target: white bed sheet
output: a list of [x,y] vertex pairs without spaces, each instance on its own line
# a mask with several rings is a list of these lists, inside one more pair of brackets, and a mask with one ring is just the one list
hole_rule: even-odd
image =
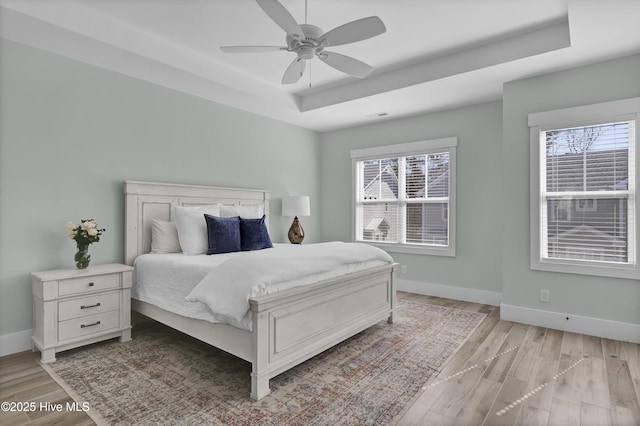
[[[180,253],[164,254],[145,254],[135,259],[134,282],[132,289],[132,298],[149,303],[168,311],[187,317],[205,320],[213,323],[224,322],[243,329],[251,331],[251,319],[249,314],[241,321],[232,319],[226,316],[216,318],[209,305],[196,301],[186,301],[185,298],[218,266],[227,261],[248,254],[243,252],[212,255],[184,255]],[[264,289],[254,296],[293,287],[311,284],[321,280],[392,262],[392,258],[385,254],[389,258],[382,260],[373,260],[356,264],[348,264],[336,269],[326,272],[303,277],[297,280],[290,280],[271,289]],[[289,244],[274,244],[274,248],[265,250],[263,255],[270,258],[280,252],[285,256],[293,249]],[[251,256],[262,256],[261,251],[254,251]],[[333,243],[324,243],[317,246],[328,245]],[[246,310],[250,309],[247,302]]]
[[214,323],[218,322],[206,305],[198,302],[188,302],[184,299],[200,281],[215,267],[231,257],[232,253],[212,256],[204,255],[185,255],[181,253],[172,253],[168,254],[145,254],[137,257],[134,263],[134,280],[131,293],[131,297],[137,300],[152,304],[160,308],[182,316],[204,320]]

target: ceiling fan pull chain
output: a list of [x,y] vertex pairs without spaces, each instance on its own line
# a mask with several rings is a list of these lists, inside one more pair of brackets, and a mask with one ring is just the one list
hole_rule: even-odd
[[[308,0],[305,0],[305,24],[308,24]],[[310,60],[309,62],[309,88],[313,87],[312,86],[311,79],[311,71],[312,65]],[[302,78],[302,74],[301,72],[301,76]]]

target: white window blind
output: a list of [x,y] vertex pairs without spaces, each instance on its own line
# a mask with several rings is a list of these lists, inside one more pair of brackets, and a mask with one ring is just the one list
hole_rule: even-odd
[[531,145],[531,269],[622,278],[640,279],[638,245],[640,231],[638,224],[638,212],[640,201],[637,196],[638,130],[637,120],[640,113],[640,97],[529,114]]
[[634,259],[629,255],[635,252],[635,246],[632,217],[634,212],[629,210],[630,188],[630,179],[635,168],[633,150],[635,143],[635,121],[626,121],[589,126],[541,131],[544,144],[544,159],[540,175],[542,192],[541,214],[543,227],[542,238],[543,257],[559,259],[575,259],[589,261],[628,263]]
[[434,254],[455,255],[452,239],[452,177],[453,163],[455,159],[455,138],[448,138],[450,147],[440,145],[435,147],[427,142],[397,145],[398,150],[411,148],[410,153],[401,152],[392,156],[391,147],[383,147],[380,152],[387,155],[376,159],[376,150],[367,150],[367,158],[360,158],[352,153],[354,160],[354,183],[355,205],[354,212],[355,240],[384,245],[391,250],[428,253],[430,249],[435,249]]

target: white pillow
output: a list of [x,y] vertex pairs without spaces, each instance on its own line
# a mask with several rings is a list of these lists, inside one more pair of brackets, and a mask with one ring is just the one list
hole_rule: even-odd
[[220,217],[233,217],[238,216],[244,219],[260,219],[264,214],[264,209],[262,204],[251,204],[253,205],[230,206],[224,205],[220,206]]
[[172,216],[176,224],[180,245],[184,254],[189,255],[206,254],[208,249],[208,239],[206,222],[204,216],[205,213],[213,216],[220,216],[220,209],[219,205],[204,205],[200,206],[177,206],[172,208]]
[[152,219],[151,250],[152,253],[178,253],[182,251],[180,245],[176,226],[175,222],[171,222]]

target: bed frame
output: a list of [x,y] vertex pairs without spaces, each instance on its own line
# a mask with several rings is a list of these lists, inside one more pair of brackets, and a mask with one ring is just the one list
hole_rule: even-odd
[[[310,285],[250,299],[253,321],[251,332],[230,326],[181,316],[159,308],[153,305],[133,299],[132,308],[137,312],[252,363],[250,396],[258,400],[270,394],[269,379],[295,366],[386,318],[389,323],[395,322],[396,314],[395,264],[369,269]],[[241,205],[262,204],[269,224],[270,191],[131,181],[125,181],[125,260],[131,266],[137,256],[151,251],[151,219],[170,220],[171,206],[212,204]]]

